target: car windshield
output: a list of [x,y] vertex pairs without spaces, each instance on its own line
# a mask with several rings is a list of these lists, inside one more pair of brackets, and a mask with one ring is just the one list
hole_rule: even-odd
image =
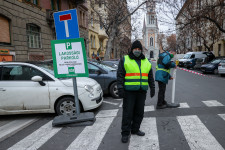
[[192,54],[185,54],[183,58],[184,59],[189,59],[191,55]]
[[106,65],[99,63],[96,62],[92,62],[92,63],[101,67],[107,70],[108,71],[116,71],[116,69]]
[[221,59],[216,59],[210,62],[212,64],[216,64],[221,62]]

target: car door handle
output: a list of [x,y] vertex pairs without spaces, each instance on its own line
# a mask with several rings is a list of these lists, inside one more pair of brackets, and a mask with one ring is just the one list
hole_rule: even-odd
[[6,89],[0,88],[0,91],[6,91]]

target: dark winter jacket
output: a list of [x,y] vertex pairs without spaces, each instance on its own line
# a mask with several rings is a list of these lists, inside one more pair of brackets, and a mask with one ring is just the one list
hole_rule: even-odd
[[[117,84],[118,90],[119,92],[124,91],[124,87],[125,77],[126,72],[124,66],[124,58],[123,56],[120,60],[118,67],[117,74]],[[149,86],[151,91],[155,91],[155,85],[153,73],[152,67],[150,71],[148,74],[148,80]],[[135,57],[132,51],[131,51],[128,56],[131,58],[129,59],[134,59],[140,67],[141,63],[141,59],[145,59],[145,57],[142,53],[139,57]],[[145,91],[140,89],[140,91],[145,92],[147,91]]]
[[[163,69],[170,69],[175,67],[176,66],[174,62],[171,61],[171,57],[169,52],[164,52],[160,54],[159,53],[159,58],[157,64],[158,64],[158,68]],[[171,77],[170,73],[160,70],[156,70],[155,76],[155,80],[158,81],[160,81],[166,84],[168,84],[168,81]],[[160,64],[159,61],[162,61]]]

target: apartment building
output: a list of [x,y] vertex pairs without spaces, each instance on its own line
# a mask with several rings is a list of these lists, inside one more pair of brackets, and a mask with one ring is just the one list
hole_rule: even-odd
[[80,37],[83,37],[88,42],[87,17],[87,5],[84,4],[85,0],[0,0],[0,28],[1,32],[0,41],[0,61],[33,61],[51,59],[52,57],[52,53],[50,41],[56,39],[56,37],[53,16],[53,12],[66,10],[74,8],[77,8],[78,12],[79,23],[80,31]]

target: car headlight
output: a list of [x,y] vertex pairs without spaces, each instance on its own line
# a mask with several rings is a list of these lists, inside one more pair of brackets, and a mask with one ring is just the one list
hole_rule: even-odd
[[91,92],[89,93],[93,93],[94,89],[89,85],[85,85],[84,87],[86,91]]

